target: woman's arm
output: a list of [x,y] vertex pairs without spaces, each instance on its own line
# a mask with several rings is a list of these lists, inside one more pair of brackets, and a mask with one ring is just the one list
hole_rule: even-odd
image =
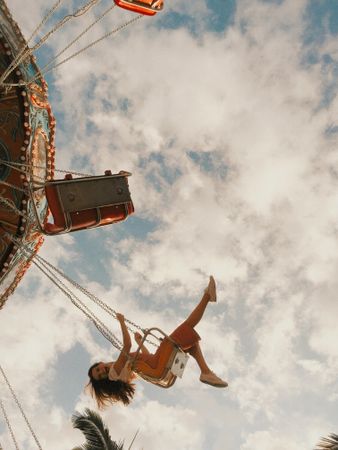
[[120,354],[118,358],[114,364],[114,368],[117,374],[119,375],[126,364],[128,360],[129,353],[131,348],[131,340],[129,332],[126,326],[125,321],[123,314],[118,313],[117,312],[116,317],[120,324],[123,338],[123,347]]
[[117,313],[116,316],[117,319],[120,323],[121,328],[123,337],[123,350],[128,353],[129,353],[131,348],[131,340],[130,335],[125,323],[125,319],[123,314]]

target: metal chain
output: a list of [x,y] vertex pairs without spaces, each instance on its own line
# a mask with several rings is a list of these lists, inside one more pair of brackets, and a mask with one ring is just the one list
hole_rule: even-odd
[[5,186],[9,187],[22,192],[26,194],[29,194],[27,193],[29,192],[24,189],[18,186],[2,180],[0,180],[0,184],[4,185]]
[[100,319],[78,298],[61,280],[56,277],[51,270],[44,266],[39,264],[35,259],[32,259],[33,264],[65,294],[70,300],[89,320],[93,322],[96,327],[111,343],[115,347],[121,352],[123,346],[120,340],[114,335],[110,331]]
[[20,411],[22,416],[26,423],[26,424],[30,431],[36,443],[37,447],[41,450],[42,450],[42,448],[32,427],[26,416],[20,403],[16,396],[16,395],[4,371],[0,364],[0,371],[6,383],[8,388],[10,391],[14,400]]
[[[25,167],[31,169],[46,169],[46,167],[42,166],[37,166],[37,165],[21,163],[11,162],[3,160],[0,159],[0,165],[2,164],[7,166],[8,167],[12,168],[12,169],[25,174],[30,173],[20,168]],[[54,169],[54,172],[63,173],[68,173],[74,175],[86,177],[90,177],[94,175],[77,172],[69,170],[55,169]],[[44,179],[44,178],[39,176],[33,175],[37,178]],[[14,167],[16,166],[21,166],[19,167]]]
[[[37,262],[34,258],[34,252],[26,247],[23,243],[19,241],[11,235],[5,232],[5,235],[23,251],[23,254],[27,261],[31,261],[40,271],[68,297],[71,301],[87,318],[93,322],[96,327],[108,341],[120,351],[122,351],[122,343],[107,327],[84,303],[81,299],[80,299],[53,273],[51,269],[42,262]],[[5,242],[1,236],[1,240]]]
[[113,35],[117,33],[126,27],[132,24],[143,17],[143,15],[139,15],[134,18],[128,21],[99,38],[63,60],[51,67],[48,63],[44,70],[41,70],[39,74],[36,75],[31,79],[26,82],[20,83],[1,83],[5,86],[12,87],[27,86],[38,79],[55,70],[59,67],[96,45],[102,41]]
[[[0,408],[4,417],[5,420],[11,436],[16,450],[20,450],[19,449],[14,433],[12,428],[8,417],[2,400],[0,399]],[[1,444],[0,445],[0,450],[2,449]]]
[[[45,166],[36,166],[29,164],[21,163],[16,163],[13,161],[0,160],[0,165],[4,165],[20,173],[27,175],[31,175],[31,171],[26,171],[25,168],[34,168],[43,169],[47,170]],[[34,177],[37,179],[46,181],[45,180],[45,178],[35,174]]]
[[[46,34],[31,48],[27,48],[20,56],[20,60],[17,62],[15,64],[11,71],[6,75],[6,79],[10,73],[23,61],[29,56],[33,54],[33,52],[39,49],[48,39],[52,35],[58,30],[62,28],[67,22],[73,18],[79,17],[83,15],[91,9],[99,0],[89,0],[84,6],[80,8],[72,14],[67,15],[62,19]],[[36,79],[40,77],[40,74],[33,78]]]
[[[36,253],[35,257],[40,263],[46,266],[51,268],[51,270],[57,273],[74,287],[81,292],[91,300],[98,306],[110,315],[116,319],[117,312],[112,308],[97,297],[92,293],[78,283],[72,279],[62,271],[53,265],[42,257]],[[135,328],[139,330],[144,333],[144,329],[129,319],[125,318],[125,322],[129,323],[134,329],[127,326],[127,329],[133,333]],[[154,346],[158,347],[155,343],[147,339],[147,342]],[[61,281],[58,277],[57,279],[61,282]]]
[[77,42],[92,28],[101,20],[113,9],[117,6],[114,2],[113,5],[112,5],[107,9],[91,24],[82,32],[72,41],[52,59],[49,63],[42,67],[41,71],[47,70],[52,64],[55,60],[56,60],[64,53]]
[[[6,232],[6,236],[14,243],[21,247],[26,252],[26,259],[27,257],[27,253],[33,257],[32,262],[63,292],[67,295],[75,306],[82,310],[88,318],[93,317],[93,322],[101,323],[101,326],[106,327],[92,312],[62,281],[56,274],[60,275],[64,279],[81,292],[107,313],[116,319],[116,311],[93,294],[69,277],[63,272],[45,259],[39,255],[35,253],[12,235]],[[125,321],[135,328],[133,329],[127,325],[128,331],[134,332],[134,329],[137,329],[144,333],[144,329],[129,319],[125,318]],[[83,307],[87,312],[83,311],[78,305],[73,302],[71,297],[74,296],[79,304],[83,305]],[[145,340],[154,347],[158,347],[158,345],[149,339]],[[112,335],[110,331],[107,328],[105,331],[108,335]],[[113,339],[120,342],[114,334]],[[46,269],[42,270],[38,263]],[[49,275],[45,272],[48,271]],[[68,293],[66,294],[65,289]]]
[[[28,255],[27,248],[21,243],[15,239],[10,239],[17,245],[22,249],[27,261],[31,261],[48,279],[60,289],[63,294],[69,298],[73,305],[77,307],[95,326],[102,335],[116,348],[121,352],[123,352],[123,344],[93,312],[85,305],[83,301],[76,296],[51,270],[42,263],[41,262],[41,266],[34,258],[34,254],[32,251],[30,256]],[[124,352],[128,357],[129,353]]]
[[0,196],[0,203],[2,203],[9,207],[15,214],[19,215],[25,219],[28,224],[30,224],[34,223],[34,218],[29,217],[28,215],[21,211],[17,208],[12,200],[7,199],[1,195]]
[[78,51],[61,61],[57,64],[45,71],[41,72],[43,76],[59,67],[91,48],[99,43],[105,39],[115,34],[143,17],[143,15],[138,15],[138,16],[128,21],[111,31],[107,33],[100,38],[95,41],[94,41]]
[[[73,286],[94,302],[97,305],[106,312],[113,317],[116,318],[117,311],[116,311],[92,293],[78,283],[72,279],[59,269],[50,263],[41,256],[36,254],[34,257],[45,264],[50,267],[63,278],[67,281]],[[134,329],[137,329],[144,332],[143,328],[132,321],[126,318],[125,317],[125,321],[135,328],[133,329],[127,326],[129,331],[134,332]],[[154,346],[158,346],[156,344],[149,340],[146,341]]]
[[[85,305],[83,301],[78,298],[55,274],[48,266],[50,266],[59,273],[58,269],[53,266],[37,254],[35,254],[32,260],[33,264],[57,286],[70,300],[95,326],[102,335],[116,348],[121,352],[125,353],[129,357],[128,353],[123,351],[123,344],[95,314],[91,311],[89,307]],[[116,311],[114,315],[109,312],[114,310],[100,300],[96,299],[100,301],[96,304],[115,318],[116,318]],[[144,333],[144,329],[143,329],[126,318],[125,321],[131,324]],[[144,340],[157,348],[158,347],[155,343],[148,339]],[[87,291],[78,284],[80,292]],[[72,284],[72,280],[66,276],[64,277]],[[134,330],[127,326],[128,331],[134,332]],[[37,263],[36,259],[40,261],[41,266]]]
[[57,0],[55,4],[53,6],[46,14],[40,23],[28,39],[27,43],[29,43],[34,37],[42,27],[47,21],[54,13],[59,7],[63,2],[65,0]]
[[42,27],[47,21],[54,13],[59,7],[64,0],[57,0],[53,7],[49,10],[40,23],[32,33],[27,42],[20,51],[16,57],[8,67],[0,78],[0,85],[3,85],[5,80],[16,68],[22,62],[25,51],[29,43],[35,36]]
[[58,63],[51,67],[50,67],[43,71],[41,71],[41,75],[40,74],[27,82],[21,83],[6,83],[6,86],[22,86],[31,84],[34,81],[41,76],[44,76],[48,73],[55,70],[59,67],[81,54],[105,39],[115,34],[138,20],[144,16],[140,15],[128,21],[111,31],[107,33],[100,38],[84,47]]
[[[82,172],[78,172],[70,170],[55,169],[54,171],[58,173],[64,173],[69,174],[67,173],[74,175],[84,177],[88,177],[95,176],[95,175],[83,173]],[[32,166],[32,168],[41,168],[38,166]]]
[[101,0],[89,0],[85,5],[73,13],[67,15],[56,24],[46,35],[41,38],[39,42],[32,47],[29,51],[29,53],[33,52],[37,50],[47,41],[50,36],[54,34],[57,30],[61,29],[67,22],[73,18],[77,18],[83,15],[88,12],[91,8]]

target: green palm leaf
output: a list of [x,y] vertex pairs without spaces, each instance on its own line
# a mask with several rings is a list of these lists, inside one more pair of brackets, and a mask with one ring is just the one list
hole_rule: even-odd
[[330,434],[328,437],[322,438],[321,439],[317,446],[315,450],[338,450],[338,435],[336,434]]
[[72,419],[73,427],[82,431],[86,439],[86,443],[79,447],[72,450],[123,450],[123,444],[118,444],[112,440],[108,429],[103,422],[99,414],[87,408],[83,414],[77,412],[73,414]]

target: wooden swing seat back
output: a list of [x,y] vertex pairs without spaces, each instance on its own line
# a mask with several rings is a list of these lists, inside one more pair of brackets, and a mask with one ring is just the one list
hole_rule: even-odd
[[[155,327],[147,330],[144,334],[142,344],[149,334],[154,336],[153,332],[156,331],[162,335],[163,339],[161,343],[161,349],[157,366],[154,368],[145,362],[136,360],[137,356],[135,358],[135,362],[133,365],[133,370],[142,378],[147,381],[160,387],[167,388],[171,387],[175,382],[177,377],[182,377],[184,369],[188,359],[188,355],[168,336],[161,330]],[[141,346],[140,344],[137,355]]]
[[114,0],[116,5],[124,9],[145,15],[152,16],[163,9],[163,3],[159,6],[156,7],[152,5],[155,3],[155,0]]
[[106,175],[100,176],[77,178],[73,179],[71,175],[67,174],[64,180],[54,180],[46,183],[45,188],[46,197],[50,211],[53,217],[53,223],[47,222],[43,227],[44,234],[54,235],[107,225],[121,221],[134,212],[134,208],[130,195],[127,178],[130,174],[127,172],[121,172],[118,174],[112,175],[110,171],[106,171]]

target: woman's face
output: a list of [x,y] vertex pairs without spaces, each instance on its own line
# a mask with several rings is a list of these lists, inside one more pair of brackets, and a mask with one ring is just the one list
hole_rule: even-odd
[[109,364],[101,362],[91,370],[92,377],[96,380],[100,380],[108,378],[109,368]]

